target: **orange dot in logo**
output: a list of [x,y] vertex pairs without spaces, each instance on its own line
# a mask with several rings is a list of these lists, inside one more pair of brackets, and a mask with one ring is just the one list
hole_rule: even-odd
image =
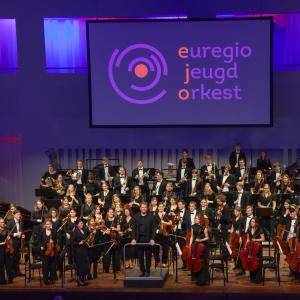
[[134,69],[134,72],[136,76],[140,78],[145,78],[143,77],[147,76],[148,72],[148,67],[146,65],[141,63],[141,64],[136,65]]

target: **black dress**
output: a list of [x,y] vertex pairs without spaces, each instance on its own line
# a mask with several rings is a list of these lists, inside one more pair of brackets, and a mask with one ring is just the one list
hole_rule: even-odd
[[[259,265],[258,269],[254,271],[250,271],[250,278],[251,282],[256,283],[258,283],[257,284],[262,282],[262,264],[261,260],[262,254],[262,247],[261,245],[260,250],[258,255],[259,259]],[[260,239],[261,235],[263,234],[263,230],[262,229],[258,229],[252,233],[251,228],[249,228],[247,234],[248,232],[249,238],[250,240],[255,239]]]
[[[192,280],[194,280],[197,284],[198,285],[208,285],[210,282],[209,268],[208,255],[208,241],[203,241],[205,242],[201,242],[205,245],[205,249],[202,255],[202,258],[204,263],[202,269],[198,272],[192,272]],[[205,232],[204,234],[205,227],[198,224],[194,224],[192,227],[193,233],[193,239],[192,243],[197,243],[195,239],[204,239],[205,237]]]
[[89,271],[88,246],[85,243],[81,245],[79,243],[87,238],[89,234],[89,232],[87,229],[83,229],[83,233],[78,229],[80,228],[75,227],[72,238],[72,242],[74,253],[74,260],[76,267],[78,276],[83,279],[84,277],[88,275]]
[[[126,218],[123,218],[123,220],[121,224],[120,223],[121,228],[121,232],[123,232],[123,235],[121,239],[120,240],[120,246],[122,250],[121,253],[124,254],[124,246],[132,241],[132,231],[128,231],[128,229],[129,229],[133,230],[134,226],[134,219],[132,218],[127,222]],[[125,260],[133,260],[135,257],[135,247],[130,245],[127,245],[125,251]]]
[[[56,279],[56,249],[56,234],[53,229],[52,231],[51,229],[51,233],[49,236],[46,234],[46,230],[45,229],[40,233],[39,238],[39,243],[42,251],[43,271],[43,279],[46,285],[49,281],[52,282]],[[47,255],[46,248],[47,250],[47,245],[49,245],[50,239],[52,239],[53,255]]]
[[0,229],[0,284],[6,284],[5,273],[6,270],[7,278],[8,282],[12,282],[13,277],[12,266],[12,259],[6,252],[6,244],[7,232],[6,230],[2,231]]

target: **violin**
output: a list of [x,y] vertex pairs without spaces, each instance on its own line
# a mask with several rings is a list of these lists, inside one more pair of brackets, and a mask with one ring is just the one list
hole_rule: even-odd
[[6,240],[6,252],[9,256],[10,255],[14,254],[15,250],[13,246],[13,242],[11,238],[10,237],[10,236],[15,228],[16,225],[15,224],[13,228],[12,228],[10,232],[8,232]]
[[45,256],[52,257],[55,255],[55,247],[54,242],[51,235],[50,235],[48,240],[46,244],[45,251]]

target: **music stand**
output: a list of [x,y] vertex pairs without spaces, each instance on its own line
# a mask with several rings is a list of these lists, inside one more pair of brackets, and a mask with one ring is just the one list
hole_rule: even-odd
[[270,257],[271,248],[270,250],[271,234],[271,217],[273,217],[273,209],[270,207],[257,207],[255,212],[257,217],[261,219],[268,220],[269,220],[269,237],[268,241],[269,247],[269,255]]

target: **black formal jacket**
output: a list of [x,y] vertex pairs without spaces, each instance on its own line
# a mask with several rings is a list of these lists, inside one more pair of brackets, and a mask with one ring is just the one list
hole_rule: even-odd
[[[236,152],[235,150],[231,152],[230,155],[229,160],[229,164],[233,167],[238,163],[236,159]],[[242,151],[240,151],[239,155],[239,159],[243,159],[245,162],[246,165],[246,156],[244,152]]]
[[[139,185],[139,179],[135,179],[136,175],[139,175],[139,170],[140,169],[136,168],[132,170],[132,181],[134,185]],[[146,186],[147,184],[147,177],[143,177],[143,185]],[[143,168],[143,174],[147,172],[150,169],[148,168]]]
[[[195,169],[195,165],[193,159],[189,157],[187,159],[186,167],[189,169]],[[177,169],[181,169],[182,165],[182,159],[180,159],[178,163],[178,165]]]
[[[158,195],[162,195],[166,188],[166,184],[167,184],[165,180],[163,179],[161,183],[158,191]],[[156,182],[155,180],[153,187],[153,193],[157,192],[156,191],[157,180]]]
[[[104,165],[100,165],[100,167],[98,169],[98,175],[100,180],[105,180],[105,172]],[[109,165],[108,166],[108,170],[109,176],[114,177],[115,175],[115,170],[113,166]]]
[[[235,177],[231,174],[229,174],[229,175],[224,183],[228,183],[229,185],[229,190],[232,190],[234,188],[235,184]],[[218,177],[218,184],[221,188],[223,185],[223,179],[224,175],[222,173],[222,175]]]
[[[122,185],[121,184],[121,179],[119,175],[118,174],[115,178],[114,176],[113,184],[115,192],[115,193],[120,194],[121,194]],[[131,177],[126,175],[127,179],[126,187],[130,189],[127,192],[126,190],[126,194],[130,194],[130,190],[132,187],[132,181]]]
[[[186,167],[185,169],[185,173],[184,173],[186,178],[189,179],[192,177],[192,169]],[[181,168],[179,168],[178,170],[177,168],[176,181],[179,182],[181,178]]]
[[[193,192],[192,189],[192,179],[188,179],[187,182],[185,192],[186,196],[188,196]],[[195,189],[194,191],[198,194],[200,194],[202,185],[202,181],[200,179],[196,179]]]
[[[8,231],[9,234],[10,232],[10,237],[12,238],[13,244],[14,249],[19,249],[21,240],[21,238],[15,237],[14,238],[14,233],[17,233],[17,227],[15,226],[16,224],[14,218],[7,223]],[[19,232],[24,232],[24,226],[22,221],[20,221],[19,224]]]
[[[156,226],[155,219],[153,214],[149,213],[145,216],[142,216],[141,213],[136,213],[138,214],[134,215],[134,219],[133,238],[138,242],[149,242],[150,240],[154,240],[156,233]],[[144,228],[143,232],[142,228]]]
[[[201,165],[200,172],[200,177],[203,178],[207,176],[208,174],[208,170],[207,165],[203,165],[202,167]],[[219,173],[219,171],[215,163],[212,167],[212,171],[216,176],[216,178]]]
[[[246,208],[249,204],[250,200],[250,196],[249,192],[248,192],[244,190],[243,190],[241,198],[241,203],[240,205],[242,210],[246,210]],[[238,198],[238,194],[237,190],[234,194],[234,200],[235,202]]]

